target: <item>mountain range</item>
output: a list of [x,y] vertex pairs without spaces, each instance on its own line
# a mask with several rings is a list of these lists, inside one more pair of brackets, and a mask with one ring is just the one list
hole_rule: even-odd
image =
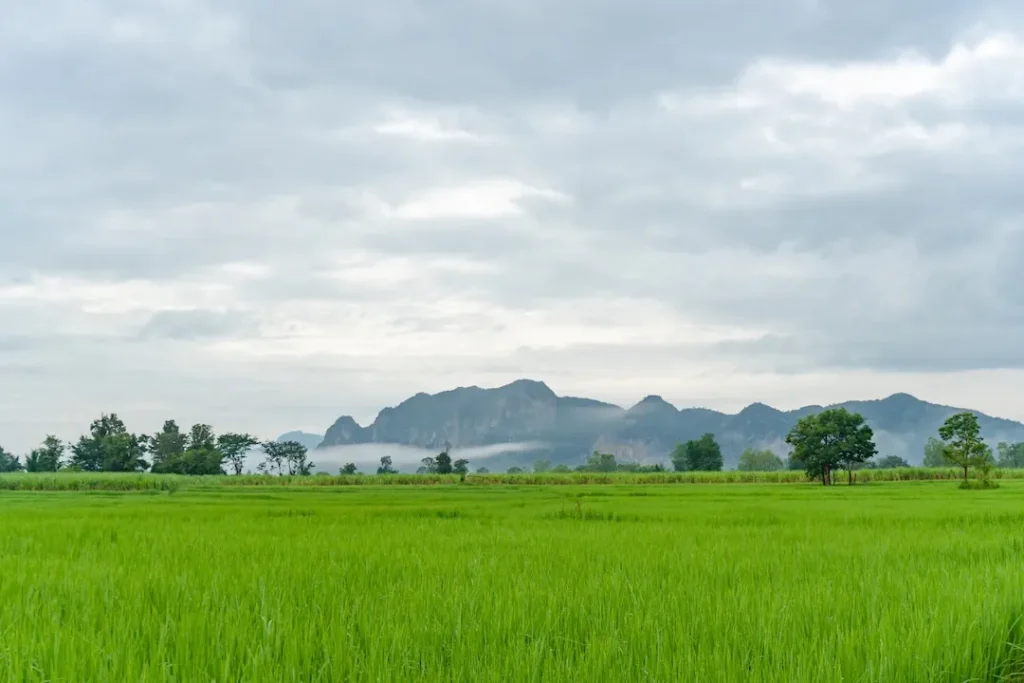
[[[660,397],[651,394],[629,409],[587,398],[557,396],[544,382],[522,379],[497,388],[463,387],[435,394],[420,393],[380,412],[373,424],[363,427],[350,416],[339,417],[323,436],[294,431],[280,438],[297,440],[320,449],[372,444],[410,447],[438,451],[449,443],[454,457],[459,449],[480,454],[471,460],[471,466],[485,465],[493,469],[527,465],[540,458],[571,465],[579,464],[594,450],[614,453],[621,461],[664,462],[676,444],[713,432],[722,448],[726,468],[734,467],[744,448],[768,448],[784,456],[789,451],[784,438],[799,418],[825,409],[818,404],[784,412],[761,403],[753,403],[734,415],[703,408],[678,409]],[[924,445],[948,416],[966,409],[933,404],[902,393],[877,400],[849,401],[837,405],[862,414],[873,429],[880,455],[897,455],[916,465],[922,461]],[[989,444],[1024,441],[1024,424],[977,413],[984,437]]]

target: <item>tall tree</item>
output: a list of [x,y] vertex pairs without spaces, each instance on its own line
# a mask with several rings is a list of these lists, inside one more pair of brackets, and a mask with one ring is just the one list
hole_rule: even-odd
[[188,445],[188,438],[186,434],[182,433],[175,420],[166,420],[162,429],[151,437],[150,442],[151,468],[154,473],[171,473],[177,469]]
[[469,468],[469,461],[466,459],[458,459],[454,461],[452,468],[453,473],[461,475],[465,475],[468,474]]
[[700,438],[686,442],[681,449],[677,449],[673,454],[673,466],[679,471],[679,465],[676,461],[677,456],[681,454],[682,458],[683,469],[690,471],[721,471],[724,463],[720,447],[712,433],[706,433]]
[[19,458],[8,452],[0,446],[0,473],[5,473],[21,471],[22,467]]
[[586,465],[582,468],[586,471],[595,472],[614,472],[618,465],[614,454],[608,453],[602,453],[595,450],[588,458]]
[[243,470],[246,456],[249,450],[260,444],[259,440],[250,434],[230,433],[224,433],[217,438],[217,447],[226,461],[230,463],[236,475],[241,475]]
[[452,474],[452,460],[447,449],[440,453],[435,457],[436,471],[439,474]]
[[977,416],[969,412],[965,412],[950,416],[939,430],[939,435],[945,444],[945,458],[962,469],[965,482],[969,480],[969,467],[983,467],[991,457],[991,451],[980,434],[980,427]]
[[757,450],[749,448],[744,450],[740,456],[737,469],[740,471],[778,471],[784,469],[785,465],[780,457],[769,449]]
[[823,485],[832,484],[832,470],[842,467],[848,470],[849,484],[853,484],[853,468],[873,457],[877,452],[873,439],[873,432],[860,414],[850,412],[843,408],[835,408],[801,418],[787,436],[786,442],[793,446],[792,459],[803,464],[810,477],[820,477]]
[[380,465],[377,470],[377,475],[393,474],[397,474],[397,470],[393,466],[393,462],[391,456],[382,456],[380,460]]
[[69,464],[72,468],[87,471],[131,472],[144,471],[149,465],[144,458],[150,439],[144,435],[135,435],[128,432],[125,426],[116,413],[102,415],[91,423],[89,435],[81,437],[71,449],[72,453]]
[[55,472],[60,469],[65,453],[65,444],[54,435],[47,435],[42,445],[38,448],[34,449],[26,459],[25,467],[30,472]]
[[283,467],[287,466],[289,475],[296,475],[306,476],[311,475],[315,464],[307,460],[307,447],[296,441],[265,441],[261,446],[271,467],[276,467],[279,475],[283,473]]
[[339,469],[339,474],[344,475],[354,475],[358,473],[357,466],[353,463],[348,463]]
[[432,456],[429,456],[421,459],[421,465],[417,470],[417,474],[434,474],[438,472],[438,467],[436,458]]

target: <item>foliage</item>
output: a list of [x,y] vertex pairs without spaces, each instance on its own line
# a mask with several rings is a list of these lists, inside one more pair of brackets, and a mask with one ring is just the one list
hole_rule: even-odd
[[348,463],[339,469],[339,474],[344,475],[354,475],[358,473],[357,466],[353,463]]
[[377,470],[378,475],[398,474],[397,470],[393,466],[393,462],[391,456],[382,456],[380,460],[380,465]]
[[612,472],[616,471],[618,464],[614,455],[610,453],[602,453],[595,450],[588,458],[586,464],[579,468],[580,471],[595,472]]
[[244,466],[246,455],[249,451],[260,444],[259,438],[246,433],[224,433],[217,438],[217,447],[223,455],[223,462],[230,463],[236,475],[241,475]]
[[435,472],[438,474],[451,474],[453,470],[452,459],[446,449],[436,456],[435,461],[436,468]]
[[547,472],[552,469],[552,464],[550,460],[542,459],[535,462],[533,468],[534,473],[538,473],[538,474]]
[[883,469],[907,468],[911,466],[904,459],[894,455],[889,455],[882,458],[876,463],[876,468]]
[[126,472],[146,471],[150,464],[144,459],[149,443],[149,438],[144,435],[135,435],[128,432],[123,422],[115,413],[102,415],[91,423],[88,437],[83,435],[71,448],[72,454],[69,463],[71,467],[83,471]]
[[1002,442],[997,445],[998,457],[997,466],[1001,468],[1024,468],[1024,442],[1011,444]]
[[948,467],[954,465],[946,457],[945,451],[946,445],[939,439],[935,437],[929,437],[924,450],[924,454],[922,466],[927,467]]
[[466,459],[456,459],[452,465],[452,473],[457,474],[463,475],[468,474],[469,470],[469,461]]
[[523,468],[517,467],[518,466],[514,466],[507,469],[507,474],[521,474],[524,472]]
[[857,464],[866,462],[877,453],[871,429],[866,423],[862,415],[850,412],[843,408],[833,408],[801,418],[787,436],[786,442],[793,446],[792,459],[804,465],[809,477],[818,477],[825,486],[832,483],[831,472],[841,467],[849,472],[849,483],[853,484],[853,469]]
[[675,471],[720,471],[723,466],[723,459],[720,447],[712,433],[706,433],[699,439],[689,441],[684,444],[677,445],[670,457]]
[[278,475],[282,475],[286,466],[288,475],[308,476],[312,474],[312,469],[316,466],[307,459],[307,448],[297,441],[265,441],[261,445],[265,455],[265,461],[260,464],[261,471],[270,473],[276,468]]
[[22,470],[22,465],[18,457],[15,456],[0,447],[0,473],[4,473],[17,472]]
[[47,435],[41,446],[33,450],[26,459],[25,466],[26,471],[35,473],[44,472],[55,472],[59,470],[63,463],[66,445],[54,435]]
[[763,471],[767,472],[784,470],[785,465],[781,458],[769,449],[757,450],[748,448],[744,450],[739,459],[737,470],[742,471]]
[[945,444],[944,454],[947,460],[958,467],[962,468],[964,481],[968,480],[970,467],[983,468],[992,459],[991,451],[982,438],[977,416],[969,411],[950,416],[939,430],[939,435]]

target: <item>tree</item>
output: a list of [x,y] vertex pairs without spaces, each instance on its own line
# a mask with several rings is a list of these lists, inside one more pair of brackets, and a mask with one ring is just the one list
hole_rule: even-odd
[[609,453],[601,453],[595,450],[588,458],[587,462],[583,469],[590,472],[614,472],[617,468],[617,464],[615,456]]
[[1,447],[0,448],[0,473],[7,473],[21,471],[22,467],[19,458],[11,454]]
[[853,468],[873,457],[877,452],[873,439],[873,432],[860,414],[850,412],[843,408],[834,408],[800,419],[787,436],[786,442],[793,446],[793,459],[803,463],[809,476],[820,477],[824,485],[832,484],[831,471],[837,468],[847,469],[849,476],[849,484],[853,484]]
[[946,457],[945,449],[946,445],[940,440],[934,437],[929,437],[924,450],[923,466],[935,468],[944,467],[948,467],[953,464]]
[[894,455],[890,455],[884,457],[877,462],[877,468],[882,469],[893,469],[910,467],[909,463],[904,459]]
[[569,466],[563,463],[556,466],[550,471],[553,473],[564,474],[572,472]]
[[380,465],[377,470],[377,475],[398,474],[397,470],[394,468],[391,456],[382,456],[380,460]]
[[65,449],[64,443],[54,435],[47,435],[42,445],[38,448],[33,450],[26,460],[25,467],[28,472],[55,472],[60,469],[64,457]]
[[234,470],[235,475],[241,475],[244,466],[246,454],[251,449],[259,445],[259,440],[252,435],[241,433],[227,433],[220,435],[217,439],[217,447],[226,462],[230,463]]
[[339,474],[344,475],[353,475],[358,474],[358,469],[354,463],[348,463],[339,469]]
[[458,459],[453,463],[452,468],[453,473],[461,475],[466,475],[469,471],[469,461],[466,459]]
[[677,445],[672,454],[672,461],[675,471],[721,471],[724,463],[720,447],[713,434],[707,433],[698,439],[689,441],[684,444]]
[[785,466],[781,458],[769,449],[757,450],[749,448],[744,450],[740,457],[737,469],[740,471],[777,471],[782,470]]
[[266,459],[263,465],[263,469],[272,471],[275,467],[279,475],[283,474],[284,467],[287,466],[289,475],[307,476],[312,474],[312,469],[316,466],[307,460],[307,448],[297,441],[266,441],[261,444]]
[[939,429],[939,435],[945,444],[944,454],[947,460],[963,469],[965,483],[969,480],[969,467],[983,467],[991,458],[991,451],[980,435],[980,429],[977,416],[969,412],[964,412],[951,416]]
[[534,473],[544,473],[550,471],[552,467],[551,461],[546,459],[543,459],[535,461],[533,469]]
[[520,474],[524,473],[524,471],[521,467],[515,466],[508,468],[506,472],[509,474]]
[[1012,444],[1001,442],[997,447],[999,455],[998,462],[998,467],[1003,468],[1024,468],[1024,442]]
[[152,463],[151,468],[154,473],[172,473],[179,467],[181,458],[185,452],[188,442],[187,434],[183,434],[174,420],[166,420],[164,424],[162,430],[154,435],[150,440],[150,452]]
[[451,474],[453,470],[452,465],[452,460],[447,450],[444,450],[436,456],[435,461],[436,473],[441,474]]
[[433,457],[429,456],[421,459],[421,465],[417,470],[417,474],[437,474],[437,460]]
[[489,469],[485,467],[481,467],[476,470],[476,474],[481,474],[481,475],[490,473]]

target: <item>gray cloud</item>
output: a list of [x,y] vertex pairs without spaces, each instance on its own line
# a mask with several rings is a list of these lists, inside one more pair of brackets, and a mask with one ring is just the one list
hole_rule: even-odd
[[273,434],[293,428],[321,430],[342,412],[365,418],[417,391],[541,376],[559,390],[629,404],[648,393],[724,407],[760,399],[786,406],[904,390],[962,405],[967,395],[988,412],[1024,418],[1024,403],[1007,389],[1024,379],[1019,349],[1024,338],[1022,182],[1024,170],[1024,11],[1010,0],[883,3],[845,0],[687,1],[392,0],[376,3],[158,1],[32,4],[0,2],[0,379],[0,443],[25,449],[48,430],[73,435],[96,412],[124,407],[148,430],[169,416]]

